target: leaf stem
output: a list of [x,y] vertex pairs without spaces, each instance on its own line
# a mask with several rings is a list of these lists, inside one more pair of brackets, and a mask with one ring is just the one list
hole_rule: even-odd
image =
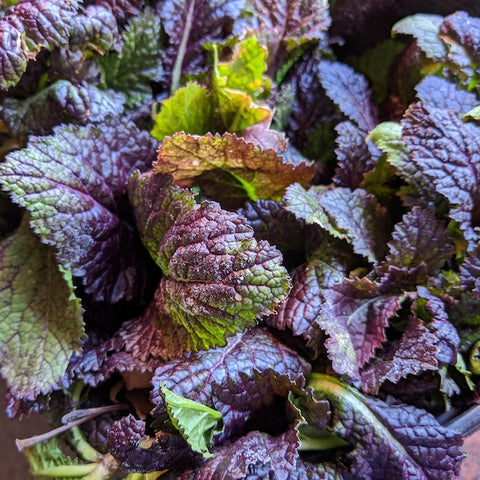
[[35,470],[34,473],[35,476],[45,476],[57,478],[57,477],[68,478],[74,478],[83,477],[89,474],[97,467],[98,463],[88,463],[90,464],[70,465],[66,465],[54,466],[43,469]]
[[182,37],[174,64],[172,72],[170,91],[170,95],[173,95],[179,86],[183,62],[185,55],[186,49],[192,26],[193,22],[193,16],[194,12],[195,0],[192,0],[189,5],[186,19]]

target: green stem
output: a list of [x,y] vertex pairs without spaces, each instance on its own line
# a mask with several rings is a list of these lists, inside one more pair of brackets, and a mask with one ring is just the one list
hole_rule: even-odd
[[185,55],[186,49],[192,26],[193,22],[193,16],[194,12],[195,0],[191,0],[188,10],[182,37],[178,50],[172,72],[170,92],[171,96],[177,90],[179,86],[183,62]]
[[71,443],[78,455],[85,460],[94,462],[97,461],[104,456],[88,443],[78,425],[71,428],[72,439],[71,437]]
[[95,468],[81,480],[106,480],[110,478],[113,473],[117,471],[119,467],[118,463],[112,455],[108,453],[104,457],[100,463],[97,463]]
[[68,478],[74,478],[83,477],[91,473],[97,467],[98,463],[90,463],[88,464],[72,465],[68,465],[54,466],[34,471],[34,476],[47,476],[57,478],[67,477]]

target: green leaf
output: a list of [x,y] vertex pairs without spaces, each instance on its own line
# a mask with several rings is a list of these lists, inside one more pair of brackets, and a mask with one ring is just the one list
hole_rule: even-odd
[[208,449],[214,433],[220,433],[215,429],[222,421],[222,414],[219,412],[205,405],[183,397],[170,390],[161,382],[160,390],[168,412],[173,424],[177,428],[193,450],[202,454],[204,458],[208,458],[212,456]]
[[266,69],[265,57],[266,53],[265,49],[259,45],[257,40],[252,37],[236,45],[232,58],[226,62],[218,62],[217,45],[213,44],[214,56],[214,68],[212,80],[212,90],[213,100],[217,108],[225,129],[230,132],[236,132],[249,126],[271,118],[273,113],[268,107],[258,105],[255,101],[259,96],[268,92],[269,88],[269,80],[262,75]]
[[227,134],[214,136],[210,134],[200,137],[195,137],[181,133],[166,139],[159,150],[158,160],[153,165],[155,173],[172,173],[176,182],[183,186],[199,185],[204,193],[214,199],[223,203],[222,200],[232,202],[232,198],[239,198],[241,203],[247,198],[251,200],[264,199],[281,200],[286,187],[296,181],[305,186],[309,183],[313,175],[313,165],[302,162],[297,165],[286,162],[272,149],[263,150],[235,135]]
[[72,354],[80,351],[83,332],[82,313],[79,301],[75,296],[69,272],[59,270],[53,248],[43,245],[31,231],[27,216],[17,231],[0,244],[0,322],[0,355],[1,373],[5,377],[13,396],[31,399],[41,393],[47,393],[57,386],[66,369]]
[[93,471],[96,465],[95,463],[89,464],[81,464],[75,459],[65,454],[62,450],[58,439],[55,437],[47,441],[42,442],[27,448],[24,452],[30,466],[31,473],[37,478],[43,480],[65,480],[77,478],[83,478],[88,474]]
[[392,28],[392,33],[410,35],[415,38],[419,47],[425,54],[429,58],[433,60],[440,61],[446,57],[447,53],[446,45],[440,40],[439,35],[440,27],[444,19],[441,15],[419,13],[402,19],[395,24]]
[[160,80],[163,72],[162,64],[161,27],[159,17],[147,8],[143,13],[133,17],[122,37],[123,43],[119,53],[114,52],[97,60],[102,71],[104,84],[108,87],[125,93],[127,97],[127,105],[131,107],[142,103],[150,93],[150,82]]
[[154,118],[154,126],[151,132],[152,136],[161,141],[167,136],[170,136],[178,132],[184,132],[188,134],[195,134],[202,135],[213,129],[212,120],[212,102],[211,97],[206,88],[197,84],[192,82],[176,91],[174,95],[163,102],[160,111]]

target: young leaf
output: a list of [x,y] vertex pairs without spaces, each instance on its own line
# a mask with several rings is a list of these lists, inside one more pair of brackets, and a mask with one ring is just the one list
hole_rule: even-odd
[[52,0],[47,2],[40,0],[27,0],[7,9],[5,16],[0,21],[0,89],[5,90],[17,84],[27,68],[27,60],[34,59],[43,48],[50,51],[57,47],[67,45],[69,37],[69,32],[74,24],[79,2],[75,0]]
[[212,115],[212,102],[211,97],[206,88],[191,81],[187,86],[177,90],[174,95],[170,97],[163,102],[159,113],[154,116],[154,125],[151,131],[152,136],[161,141],[167,136],[171,136],[178,132],[182,132],[194,135],[203,135],[210,131],[214,130]]
[[176,394],[164,385],[160,383],[160,391],[170,418],[174,426],[179,430],[183,437],[194,451],[202,454],[204,458],[208,458],[212,455],[209,451],[208,447],[211,442],[215,428],[222,420],[222,414],[219,412],[207,406]]
[[332,62],[324,60],[319,63],[319,77],[321,84],[330,98],[349,119],[353,121],[366,133],[373,129],[377,123],[377,111],[375,106],[371,102],[371,93],[367,82],[364,76],[357,73],[349,66],[336,62]]
[[152,414],[159,417],[166,410],[160,389],[162,384],[178,395],[200,403],[221,412],[224,422],[224,434],[228,436],[241,429],[247,419],[263,408],[272,404],[277,395],[285,395],[297,385],[302,385],[304,381],[303,375],[307,375],[311,367],[295,352],[281,343],[265,329],[256,328],[230,338],[226,347],[212,349],[205,352],[194,353],[175,359],[158,368],[152,381],[153,385],[151,399],[155,406]]
[[181,326],[189,332],[191,349],[197,350],[225,344],[225,336],[252,324],[263,315],[273,313],[286,296],[290,287],[288,274],[282,265],[280,252],[264,241],[257,242],[253,236],[253,231],[240,216],[221,209],[216,204],[204,202],[197,208],[192,210],[176,221],[163,237],[158,247],[158,262],[165,274],[156,293],[156,300],[160,311],[166,310],[174,323]]
[[297,218],[303,219],[308,223],[318,224],[336,238],[344,239],[351,243],[355,252],[364,256],[374,263],[383,257],[388,229],[388,222],[385,209],[378,204],[374,196],[369,194],[363,189],[352,190],[340,187],[331,189],[326,189],[322,187],[312,188],[306,192],[298,183],[288,187],[284,200],[287,210],[295,214]]
[[453,254],[453,243],[449,235],[445,224],[435,218],[435,214],[430,210],[425,210],[419,207],[414,207],[411,211],[404,216],[401,222],[396,225],[392,235],[392,240],[388,243],[389,249],[389,253],[386,258],[386,263],[393,266],[411,268],[417,267],[422,263],[426,264],[428,274],[435,275],[438,271]]
[[345,121],[338,124],[335,128],[337,135],[336,139],[337,147],[335,151],[337,159],[337,165],[333,179],[338,186],[347,187],[353,190],[359,187],[363,180],[365,174],[374,168],[378,155],[374,155],[372,151],[375,147],[366,143],[365,134],[355,123],[349,121]]
[[403,131],[402,139],[411,153],[411,161],[420,171],[430,185],[430,189],[446,197],[450,205],[450,217],[459,223],[460,228],[468,241],[475,239],[476,235],[473,231],[473,227],[478,225],[478,213],[480,193],[480,180],[478,170],[480,143],[479,144],[480,127],[471,122],[462,122],[454,112],[430,107],[427,110],[421,102],[411,106],[402,121]]
[[0,327],[0,360],[2,376],[6,378],[11,394],[18,398],[33,400],[38,395],[47,393],[58,386],[73,353],[80,351],[83,332],[82,311],[78,300],[73,293],[73,286],[67,272],[58,268],[53,249],[40,243],[29,227],[28,218],[25,218],[16,232],[0,242],[0,313],[2,320]]
[[51,137],[31,137],[27,148],[9,154],[7,159],[0,167],[0,181],[15,202],[29,210],[31,214],[31,225],[43,242],[56,247],[58,260],[65,268],[71,268],[74,275],[82,278],[88,293],[92,293],[97,300],[117,301],[123,298],[132,298],[142,283],[143,260],[132,231],[123,223],[119,213],[120,203],[130,172],[137,168],[144,170],[151,164],[155,151],[155,143],[146,132],[140,132],[133,124],[112,121],[99,127],[90,125],[84,127],[70,126],[57,127]]
[[405,18],[397,22],[392,28],[392,34],[399,34],[410,35],[414,37],[419,47],[425,54],[429,58],[436,61],[441,61],[446,58],[447,50],[446,45],[440,40],[439,35],[440,27],[444,18],[440,15],[419,13]]
[[352,462],[350,472],[354,476],[376,480],[384,479],[389,475],[407,480],[448,480],[459,475],[460,463],[464,456],[461,449],[462,439],[460,435],[440,425],[432,415],[420,409],[404,404],[389,405],[380,400],[362,395],[358,391],[335,378],[327,375],[314,373],[310,378],[308,385],[314,390],[316,398],[329,400],[332,410],[331,431],[350,443],[354,449],[345,454],[345,461]]
[[103,72],[103,80],[106,86],[113,89],[124,93],[127,98],[127,105],[131,107],[141,103],[151,94],[150,82],[162,79],[163,70],[161,61],[162,57],[160,20],[149,8],[142,13],[132,18],[122,38],[123,43],[119,52],[114,52],[97,60]]
[[335,372],[349,376],[353,378],[358,378],[360,369],[374,356],[376,349],[381,348],[382,344],[386,339],[386,329],[391,318],[395,317],[396,313],[400,309],[403,296],[399,295],[382,294],[377,284],[370,282],[367,278],[363,278],[357,283],[344,283],[336,285],[323,293],[324,301],[317,322],[319,326],[329,337],[324,343]]
[[158,159],[153,165],[155,173],[171,173],[179,185],[190,186],[196,182],[212,199],[221,200],[225,197],[243,197],[254,201],[260,198],[265,199],[280,200],[286,187],[291,183],[296,181],[306,186],[313,176],[313,166],[303,162],[297,165],[285,162],[272,150],[263,151],[235,135],[227,134],[214,136],[210,134],[200,137],[196,137],[180,133],[165,139],[159,150]]
[[424,325],[422,321],[416,318],[411,318],[399,342],[396,344],[383,355],[381,360],[368,367],[361,373],[362,381],[362,388],[366,393],[377,394],[381,384],[388,380],[393,383],[397,383],[401,378],[405,378],[409,375],[415,375],[427,370],[438,370],[438,364],[437,358],[438,348],[438,338]]

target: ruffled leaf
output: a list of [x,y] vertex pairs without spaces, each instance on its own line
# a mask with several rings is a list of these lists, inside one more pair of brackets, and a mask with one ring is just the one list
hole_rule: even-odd
[[266,330],[257,328],[232,337],[225,347],[212,349],[205,352],[189,354],[182,358],[174,359],[157,369],[153,381],[153,388],[151,399],[155,406],[154,415],[161,416],[165,409],[160,390],[161,383],[178,395],[201,403],[222,413],[224,421],[224,432],[227,436],[240,429],[249,418],[263,408],[272,404],[279,394],[283,396],[297,385],[301,386],[304,381],[303,375],[307,375],[311,367],[295,352],[281,343]]
[[357,189],[352,192],[350,189],[341,187],[330,189],[322,187],[314,187],[307,191],[298,184],[294,184],[287,188],[285,200],[287,210],[295,214],[297,218],[303,219],[308,223],[318,224],[336,238],[345,239],[353,246],[355,252],[364,256],[372,262],[378,261],[384,254],[388,228],[388,222],[385,209],[378,204],[374,196],[369,194],[364,189]]
[[5,90],[17,84],[27,67],[28,60],[34,59],[43,48],[51,51],[56,47],[65,46],[68,42],[70,30],[74,24],[79,2],[75,0],[52,0],[47,2],[42,0],[31,0],[21,2],[7,9],[5,17],[0,20],[0,89]]
[[[235,214],[221,209],[213,203],[204,202],[197,208],[189,212],[175,222],[163,237],[158,248],[158,262],[165,274],[161,281],[156,297],[159,313],[166,310],[174,323],[186,329],[190,338],[190,348],[197,350],[225,344],[225,336],[253,324],[263,315],[273,313],[286,296],[290,287],[289,277],[283,265],[280,252],[265,241],[257,242],[253,236],[253,231],[242,218]],[[168,327],[164,334],[169,334]]]
[[214,136],[210,134],[200,137],[196,137],[180,133],[165,140],[160,148],[158,159],[154,164],[154,173],[171,173],[178,184],[185,186],[197,184],[212,198],[217,200],[239,198],[280,200],[286,187],[295,180],[305,186],[311,180],[313,173],[313,166],[303,162],[297,165],[286,162],[272,150],[262,150],[235,135],[227,134]]
[[103,80],[106,86],[115,90],[122,92],[127,96],[127,105],[132,106],[142,103],[151,93],[150,82],[162,79],[163,70],[161,61],[162,57],[161,32],[160,20],[152,11],[147,9],[143,13],[133,17],[122,37],[122,44],[119,52],[114,52],[106,56],[97,59],[103,73]]
[[7,124],[12,135],[18,137],[23,134],[46,134],[51,133],[53,127],[61,123],[73,122],[83,124],[89,122],[99,122],[110,116],[118,116],[123,112],[125,99],[123,95],[110,90],[101,90],[86,83],[74,84],[66,80],[58,80],[34,95],[21,100],[10,97],[5,98],[1,103],[0,118]]
[[56,127],[52,136],[42,137],[30,137],[30,142],[25,149],[10,153],[0,169],[0,181],[14,201],[31,212],[31,225],[45,243],[56,247],[58,260],[76,276],[82,277],[87,292],[92,294],[98,300],[116,301],[131,298],[142,284],[143,259],[132,231],[122,222],[119,203],[124,193],[129,174],[136,168],[144,169],[150,164],[155,153],[155,144],[148,134],[140,132],[132,123],[104,123],[101,128],[91,125],[85,127],[67,126]]
[[58,385],[67,368],[70,358],[74,352],[79,352],[83,335],[82,311],[78,300],[73,293],[73,286],[67,272],[59,270],[53,249],[40,243],[37,238],[30,230],[27,217],[17,231],[0,243],[0,314],[2,318],[0,329],[0,359],[2,377],[6,378],[11,394],[18,398],[33,400],[38,395],[48,393]]
[[367,82],[364,76],[357,73],[350,67],[344,64],[338,62],[322,61],[319,67],[319,77],[321,84],[332,101],[339,107],[340,111],[357,124],[364,132],[368,132],[374,128],[377,123],[377,112],[375,107],[371,101],[371,93]]
[[426,109],[421,102],[411,106],[402,121],[403,131],[402,139],[411,153],[411,162],[416,165],[429,184],[431,190],[446,197],[450,205],[450,217],[457,221],[466,238],[470,241],[476,237],[472,227],[478,225],[480,190],[479,167],[480,157],[478,153],[480,149],[480,127],[471,122],[463,122],[453,111],[433,108]]
[[462,439],[460,435],[440,425],[432,414],[406,404],[389,405],[379,400],[362,395],[356,390],[333,377],[321,374],[313,374],[307,386],[314,388],[316,398],[329,400],[332,410],[331,431],[350,443],[353,449],[345,455],[345,461],[352,461],[350,473],[361,478],[368,478],[374,480],[381,480],[389,475],[408,480],[445,480],[457,477],[460,469],[460,463],[464,455],[461,449]]

